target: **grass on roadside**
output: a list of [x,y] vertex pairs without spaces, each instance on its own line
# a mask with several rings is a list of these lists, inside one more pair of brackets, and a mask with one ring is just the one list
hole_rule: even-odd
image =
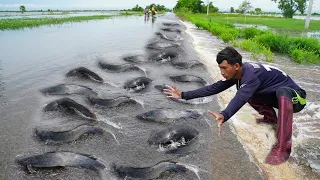
[[[305,29],[304,30],[305,21],[301,19],[287,18],[278,17],[272,16],[251,16],[240,14],[222,14],[218,13],[220,14],[209,14],[208,20],[209,19],[213,20],[212,21],[225,23],[229,23],[234,24],[234,23],[245,24],[265,25],[270,28],[285,29],[293,31],[304,31]],[[309,30],[320,30],[320,21],[316,20],[311,20],[310,23]],[[199,14],[198,16],[202,18],[207,18],[206,14]]]
[[[278,53],[282,54],[287,55],[292,58],[295,62],[299,63],[320,64],[320,42],[314,38],[300,37],[301,36],[294,37],[292,36],[274,33],[268,30],[260,30],[254,27],[249,28],[239,29],[234,26],[230,20],[225,22],[221,21],[220,16],[226,16],[224,15],[217,15],[213,16],[219,18],[212,18],[212,14],[208,19],[205,14],[178,14],[182,17],[192,22],[199,28],[205,29],[209,31],[214,35],[217,36],[226,42],[232,41],[234,46],[240,47],[247,50],[252,52],[253,58],[257,58],[263,55],[265,56],[266,61],[273,61],[273,57],[274,53]],[[283,18],[281,21],[293,22],[293,20]],[[275,17],[275,19],[280,19],[282,18]],[[269,21],[270,17],[267,17],[268,21]],[[286,27],[290,28],[291,26]]]

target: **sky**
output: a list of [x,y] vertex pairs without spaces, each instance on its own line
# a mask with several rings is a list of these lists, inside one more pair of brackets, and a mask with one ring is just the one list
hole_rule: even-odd
[[[86,9],[102,9],[113,10],[126,9],[133,8],[137,4],[142,7],[144,7],[153,3],[163,5],[169,8],[173,8],[176,4],[178,0],[0,0],[0,10],[19,10],[19,5],[24,5],[27,10],[45,10],[50,9],[54,10],[57,9],[61,10]],[[278,12],[277,4],[270,0],[249,0],[254,8],[260,8],[264,11],[271,12],[271,11]],[[243,0],[210,0],[213,4],[221,10],[225,11],[229,11],[231,7],[238,8],[240,4]],[[320,0],[314,0],[312,12],[320,12]],[[208,0],[201,0],[206,3]]]

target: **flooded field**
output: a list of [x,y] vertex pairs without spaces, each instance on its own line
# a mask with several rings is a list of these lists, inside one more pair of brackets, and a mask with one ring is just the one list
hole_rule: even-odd
[[301,32],[293,31],[283,30],[279,29],[275,29],[269,28],[270,27],[264,25],[246,24],[242,24],[234,23],[235,27],[242,29],[242,28],[246,28],[255,27],[261,30],[270,30],[276,33],[288,34],[294,36],[304,36],[306,37],[318,39],[320,42],[320,31]]
[[120,14],[120,11],[91,11],[87,12],[75,11],[54,11],[50,12],[23,12],[25,13],[17,12],[0,12],[0,19],[9,19],[28,18],[62,18],[78,16],[85,16],[104,15],[116,15]]

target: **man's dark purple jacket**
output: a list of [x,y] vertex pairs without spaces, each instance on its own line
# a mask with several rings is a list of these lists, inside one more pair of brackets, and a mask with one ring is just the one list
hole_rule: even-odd
[[224,121],[226,121],[234,115],[249,99],[253,99],[258,98],[263,101],[268,101],[270,97],[276,98],[275,94],[276,90],[280,87],[289,87],[295,90],[306,93],[305,91],[294,82],[291,78],[278,68],[263,64],[253,63],[243,63],[242,68],[242,77],[240,80],[236,79],[226,80],[221,80],[215,83],[196,90],[190,91],[182,92],[182,98],[187,100],[195,98],[203,97],[213,95],[221,92],[227,89],[236,84],[238,90],[234,98],[231,100],[226,109],[221,112],[224,117]]

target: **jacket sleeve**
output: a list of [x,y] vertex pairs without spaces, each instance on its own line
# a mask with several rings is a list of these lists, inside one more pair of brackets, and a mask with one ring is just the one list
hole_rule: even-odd
[[182,99],[186,99],[187,100],[202,97],[213,95],[221,92],[229,88],[235,84],[236,82],[236,80],[229,80],[223,81],[221,80],[213,84],[206,86],[202,88],[191,91],[182,92]]
[[229,119],[249,100],[259,87],[260,86],[260,82],[257,76],[253,75],[255,76],[249,78],[248,80],[243,82],[241,86],[242,86],[237,92],[235,96],[230,102],[225,110],[224,110],[219,114],[222,114],[224,117],[224,122],[225,122]]

